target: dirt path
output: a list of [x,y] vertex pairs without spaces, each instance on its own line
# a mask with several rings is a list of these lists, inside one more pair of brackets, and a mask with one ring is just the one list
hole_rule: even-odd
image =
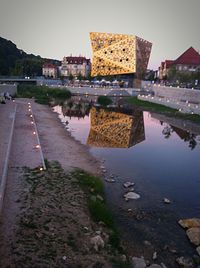
[[[34,148],[37,143],[36,137],[32,134],[34,130],[31,124],[30,112],[28,112],[28,100],[23,99],[15,101],[18,103],[17,108],[14,132],[9,163],[6,189],[2,213],[0,219],[0,252],[1,258],[0,263],[0,267],[7,267],[12,263],[11,244],[14,239],[16,228],[16,220],[21,208],[20,200],[22,168],[26,166],[33,168],[41,165],[41,158],[38,150]],[[100,173],[99,164],[89,153],[88,148],[76,141],[66,131],[60,122],[56,114],[47,106],[40,105],[31,101],[32,109],[37,126],[42,149],[43,149],[44,157],[49,160],[55,160],[59,161],[66,172],[70,172],[75,168],[80,168],[95,174]],[[0,149],[1,162],[0,165],[2,171],[4,155],[6,151],[7,137],[9,133],[11,124],[10,115],[12,114],[15,104],[10,102],[5,105],[0,107],[0,117],[1,115],[0,126],[1,132],[0,136],[2,145]],[[87,214],[85,217],[88,218]]]

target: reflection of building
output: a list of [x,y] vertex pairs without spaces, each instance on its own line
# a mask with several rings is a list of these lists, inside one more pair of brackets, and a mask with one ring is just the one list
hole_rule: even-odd
[[43,63],[42,70],[42,75],[47,78],[57,78],[57,66],[51,63],[45,63],[44,65]]
[[136,36],[131,35],[119,34],[112,34],[91,32],[90,35],[93,52],[92,72],[92,76],[103,75],[101,76],[111,75],[136,74],[137,78],[141,78],[141,75],[145,73],[148,63],[152,45],[151,43]]
[[86,59],[86,58],[81,56],[77,57],[72,56],[68,56],[63,58],[62,65],[60,70],[61,74],[61,76],[68,76],[70,75],[77,76],[81,74],[83,77],[87,77],[89,75],[91,67],[91,64],[90,59]]
[[89,115],[90,108],[89,103],[79,102],[81,101],[76,101],[72,99],[73,100],[69,99],[71,100],[65,102],[62,106],[62,112],[64,116],[74,117],[83,118],[86,116],[84,115]]
[[90,131],[87,142],[88,145],[99,147],[127,148],[132,146],[145,140],[143,113],[141,112],[137,112],[133,115],[129,115],[125,114],[119,112],[109,111],[102,109],[98,110],[94,108],[90,109],[91,124]]

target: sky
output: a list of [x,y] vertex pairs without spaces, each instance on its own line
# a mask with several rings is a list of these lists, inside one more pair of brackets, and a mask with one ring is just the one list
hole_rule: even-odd
[[200,49],[200,0],[56,0],[0,0],[0,36],[10,40],[16,44],[18,48],[22,49],[26,52],[41,56],[47,58],[52,58],[60,60],[65,56],[73,55],[77,56],[81,55],[92,58],[92,51],[90,43],[89,32],[100,32],[126,34],[136,35],[153,43],[152,50],[149,62],[148,68],[156,70],[162,61],[166,59],[175,59],[192,45],[198,52]]

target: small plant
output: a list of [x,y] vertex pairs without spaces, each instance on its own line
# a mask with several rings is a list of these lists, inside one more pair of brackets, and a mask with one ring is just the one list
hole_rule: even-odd
[[97,100],[97,101],[100,105],[105,106],[109,105],[113,102],[112,101],[109,97],[105,96],[99,96]]

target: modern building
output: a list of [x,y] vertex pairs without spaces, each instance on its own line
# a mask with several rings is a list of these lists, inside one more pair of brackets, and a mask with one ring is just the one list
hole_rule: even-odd
[[57,78],[57,74],[58,74],[57,70],[57,66],[51,63],[44,63],[42,67],[42,75],[46,78],[55,78],[53,79]]
[[62,63],[60,70],[60,75],[66,77],[71,75],[76,76],[80,75],[80,73],[83,77],[87,77],[90,73],[91,69],[91,64],[90,59],[80,56],[79,57],[73,56],[66,56],[68,57],[64,57]]
[[97,75],[106,76],[115,75],[119,77],[129,77],[141,79],[147,68],[151,50],[152,45],[153,44],[139,37],[132,35],[119,34],[105,33],[91,32],[90,34],[91,44],[93,52],[92,67],[91,75],[94,76],[99,76]]
[[167,60],[164,62],[162,62],[158,70],[159,70],[159,79],[166,79],[169,71],[172,66],[179,72],[182,73],[184,72],[185,73],[200,72],[200,54],[192,47],[191,47],[188,49],[175,60]]

